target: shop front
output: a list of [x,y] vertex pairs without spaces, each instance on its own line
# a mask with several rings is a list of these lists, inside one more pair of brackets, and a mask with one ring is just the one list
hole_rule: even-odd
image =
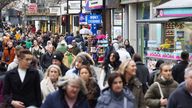
[[175,2],[179,2],[179,0],[172,0],[156,7],[155,6],[156,12],[156,17],[152,19],[146,20],[137,20],[138,25],[139,24],[148,24],[152,27],[150,33],[149,39],[146,44],[148,45],[146,56],[148,65],[152,70],[154,67],[157,59],[162,59],[169,62],[174,64],[175,63],[180,60],[180,55],[182,51],[186,51],[190,53],[190,60],[192,60],[192,21],[191,23],[192,15],[192,4],[191,6],[192,1],[187,0],[181,5]]

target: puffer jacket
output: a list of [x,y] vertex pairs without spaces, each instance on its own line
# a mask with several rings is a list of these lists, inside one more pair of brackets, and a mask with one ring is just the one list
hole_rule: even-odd
[[[160,99],[161,97],[159,89],[157,84],[155,83],[153,83],[149,88],[146,93],[144,97],[145,99],[146,105],[150,108],[158,108],[162,107],[160,105]],[[161,75],[159,75],[156,81],[157,82],[159,83],[163,93],[164,98],[165,98],[169,99],[168,98],[173,91],[177,88],[178,84],[177,82],[172,79],[170,80],[166,80],[166,81],[161,78]],[[164,107],[166,107],[165,105]]]
[[134,97],[132,93],[129,89],[123,89],[123,91],[119,94],[115,94],[114,91],[113,93],[111,89],[106,89],[106,91],[105,89],[99,98],[98,97],[98,102],[96,106],[96,108],[124,108],[124,97],[126,97],[127,101],[127,107],[125,108],[135,108],[135,101]]

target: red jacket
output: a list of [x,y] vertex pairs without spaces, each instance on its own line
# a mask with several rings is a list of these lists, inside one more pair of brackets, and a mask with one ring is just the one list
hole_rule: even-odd
[[13,46],[10,50],[10,51],[9,53],[8,47],[6,47],[3,52],[2,61],[7,62],[5,63],[9,64],[14,60],[15,54],[15,49]]

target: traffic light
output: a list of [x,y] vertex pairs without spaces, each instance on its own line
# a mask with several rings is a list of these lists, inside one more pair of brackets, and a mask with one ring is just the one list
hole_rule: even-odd
[[61,22],[64,27],[66,24],[66,16],[62,16]]

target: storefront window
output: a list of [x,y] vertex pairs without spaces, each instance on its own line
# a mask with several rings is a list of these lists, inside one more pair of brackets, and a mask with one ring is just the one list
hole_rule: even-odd
[[[149,26],[148,24],[144,24],[140,25],[140,23],[137,27],[137,31],[138,41],[137,39],[138,47],[138,53],[139,53],[143,56],[142,54],[146,54],[147,46],[147,42],[149,38]],[[142,2],[144,3],[140,3],[136,6],[138,7],[137,10],[138,8],[137,13],[138,13],[137,15],[137,19],[149,19],[150,15],[150,7],[149,2]]]
[[123,18],[122,20],[123,16],[122,13],[123,15],[122,9],[114,9],[113,14],[113,23],[112,32],[113,30],[112,36],[113,34],[113,39],[119,37],[117,36],[122,36],[122,29],[123,31],[122,26],[122,22]]

